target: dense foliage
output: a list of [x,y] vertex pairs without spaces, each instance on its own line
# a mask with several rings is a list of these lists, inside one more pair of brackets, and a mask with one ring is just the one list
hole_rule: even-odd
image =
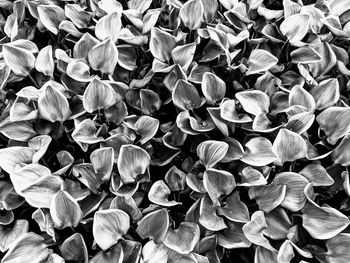
[[249,262],[260,263],[316,262],[333,263],[350,263],[350,186],[348,166],[350,162],[349,50],[350,32],[350,0],[194,0],[79,0],[73,1],[43,0],[0,0],[0,168],[0,256],[2,263],[44,262],[187,263]]

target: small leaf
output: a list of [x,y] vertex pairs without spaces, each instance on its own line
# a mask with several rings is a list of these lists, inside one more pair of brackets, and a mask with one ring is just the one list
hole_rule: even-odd
[[44,238],[32,232],[30,232],[20,236],[10,247],[8,251],[2,259],[1,263],[29,262],[44,262],[49,256],[49,250],[44,242]]
[[278,206],[282,203],[285,198],[286,192],[286,188],[288,188],[284,185],[278,185],[274,183],[272,183],[273,184],[259,186],[255,186],[249,189],[249,195],[250,199],[255,199],[256,202],[261,210],[262,210],[266,213],[269,213]]
[[185,26],[192,30],[198,29],[201,25],[204,13],[204,7],[201,1],[199,0],[191,0],[187,2],[180,8],[179,17],[182,21]]
[[248,91],[244,91],[236,93],[236,97],[239,101],[246,112],[252,114],[256,116],[262,114],[267,114],[269,111],[270,104],[270,100],[269,96],[265,93],[259,90],[252,90]]
[[37,71],[42,73],[48,76],[53,76],[54,68],[55,67],[53,58],[52,47],[53,46],[49,45],[41,49],[37,57],[35,64],[35,68]]
[[176,84],[175,87],[172,92],[172,98],[174,105],[181,109],[182,110],[186,111],[187,110],[193,110],[194,108],[198,108],[201,106],[201,102],[202,102],[198,92],[194,86],[188,82],[180,79]]
[[0,149],[0,167],[6,172],[10,174],[14,171],[16,166],[19,164],[24,163],[28,164],[32,162],[32,159],[35,153],[35,150],[28,147],[14,146],[13,147],[9,147]]
[[149,46],[152,54],[155,58],[163,62],[168,62],[171,57],[171,53],[174,48],[176,44],[176,42],[175,37],[168,33],[162,30],[155,27],[151,29],[151,32]]
[[222,195],[229,195],[233,190],[236,186],[235,178],[234,177],[231,173],[221,170],[210,168],[205,171],[203,177],[203,184],[206,190],[212,201],[214,206],[221,206],[219,199]]
[[104,81],[99,80],[96,76],[90,83],[85,90],[83,97],[83,104],[84,108],[87,112],[91,113],[97,110],[103,109],[107,109],[115,104],[117,100],[117,95],[111,85]]
[[144,239],[149,238],[155,242],[157,244],[161,244],[161,243],[164,239],[169,227],[169,216],[167,210],[165,208],[149,213],[138,222],[138,226],[136,230],[136,231],[140,236],[140,237]]
[[118,170],[120,174],[122,182],[125,184],[128,183],[132,183],[136,181],[137,176],[145,173],[147,168],[150,164],[151,159],[148,153],[143,149],[137,146],[133,145],[126,144],[121,146],[117,162],[118,166]]
[[83,236],[79,233],[75,233],[69,237],[65,240],[60,248],[61,254],[64,259],[68,261],[82,261],[87,262],[88,258],[88,253],[85,242]]
[[51,122],[57,122],[55,121],[63,122],[68,119],[71,114],[71,110],[70,109],[67,98],[59,91],[58,91],[48,84],[44,86],[38,100],[38,107],[41,117]]
[[103,41],[109,38],[114,42],[118,41],[119,34],[121,30],[121,24],[122,26],[121,19],[121,15],[119,11],[115,11],[98,20],[96,24],[95,30],[95,34],[97,38]]
[[0,244],[0,251],[3,252],[7,251],[16,240],[23,235],[28,232],[29,226],[29,224],[27,220],[18,219],[20,220],[16,220],[14,224],[11,228],[7,228],[6,226],[0,225],[0,234],[2,238],[1,237]]
[[181,254],[188,254],[193,251],[200,237],[200,230],[199,226],[195,223],[189,222],[181,222],[179,226],[176,230],[169,229],[163,241],[164,245],[165,245],[169,248]]
[[135,125],[135,129],[136,133],[142,137],[139,141],[139,142],[142,146],[144,144],[153,138],[157,132],[159,127],[159,120],[148,116],[142,116],[136,121]]
[[320,54],[318,54],[316,50],[311,47],[307,46],[308,47],[301,47],[295,50],[290,53],[292,60],[293,63],[303,63],[301,64],[315,63],[321,60],[321,58]]
[[316,107],[318,110],[322,110],[332,106],[340,99],[340,91],[339,84],[338,80],[334,78],[330,78],[322,81],[315,87],[310,90],[310,94],[314,97],[316,103]]
[[277,157],[277,156],[270,141],[267,139],[263,137],[257,137],[250,139],[245,145],[245,149],[243,158],[240,160],[243,162],[253,166],[264,166],[275,161]]
[[54,34],[57,35],[59,31],[58,28],[60,23],[66,18],[64,12],[64,10],[60,7],[56,5],[38,5],[37,9],[41,23],[50,31]]
[[269,70],[269,69],[277,64],[278,60],[276,57],[269,52],[265,50],[261,49],[256,49],[251,52],[251,53],[248,59],[248,68],[247,75],[255,74]]
[[350,253],[348,248],[350,243],[350,234],[346,233],[340,233],[334,237],[328,240],[327,240],[326,244],[327,248],[326,258],[327,262],[332,263],[347,263],[350,259]]
[[71,195],[64,191],[58,191],[52,199],[50,207],[50,212],[55,228],[62,229],[68,227],[75,227],[79,224],[81,220],[83,215],[79,205],[75,199]]
[[284,20],[280,26],[280,30],[282,34],[286,36],[291,43],[294,44],[300,42],[304,37],[308,31],[309,27],[309,15],[303,14],[294,14],[290,16],[289,16]]
[[104,250],[108,249],[119,241],[122,237],[122,236],[126,234],[130,227],[130,220],[128,214],[121,210],[117,209],[109,209],[105,210],[97,211],[94,216],[93,225],[93,235],[98,246]]
[[214,74],[209,72],[205,72],[203,75],[202,83],[201,87],[204,95],[208,102],[215,102],[220,100],[224,98],[226,91],[226,86],[225,82]]
[[107,39],[103,41],[104,42],[99,43],[92,47],[88,54],[88,59],[91,66],[94,70],[98,70],[102,72],[103,74],[112,75],[118,62],[118,58],[119,54],[118,50],[116,46],[110,38]]
[[17,75],[22,76],[26,76],[30,74],[35,65],[35,58],[32,52],[24,47],[22,46],[17,46],[16,43],[18,40],[17,41],[5,44],[4,43],[2,49],[3,53],[3,57],[5,62],[10,69]]
[[170,190],[163,180],[159,180],[155,182],[154,182],[150,189],[148,193],[148,199],[152,202],[161,206],[169,207],[174,206],[175,206],[182,203],[180,203],[175,201],[176,200],[169,201],[168,198],[171,192]]
[[303,138],[298,134],[293,132],[286,129],[281,129],[278,134],[273,144],[273,149],[277,154],[278,159],[274,161],[276,164],[281,166],[286,162],[292,162],[296,160],[301,159],[305,157],[307,152],[307,146]]
[[229,147],[227,143],[213,140],[208,140],[203,142],[197,146],[197,155],[199,158],[201,162],[206,168],[210,168],[215,166],[216,163],[220,162],[221,159],[225,156],[227,152]]

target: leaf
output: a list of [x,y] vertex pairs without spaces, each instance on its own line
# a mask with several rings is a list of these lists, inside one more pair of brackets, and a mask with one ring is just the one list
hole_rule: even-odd
[[248,166],[241,170],[242,176],[240,186],[249,186],[247,187],[253,186],[266,185],[267,183],[267,181],[261,172],[255,169],[250,166]]
[[340,99],[340,95],[339,84],[338,80],[334,78],[330,78],[322,81],[315,87],[310,90],[310,94],[314,97],[316,104],[316,109],[321,110],[323,110],[332,106]]
[[75,199],[71,195],[64,191],[59,190],[53,197],[50,206],[50,212],[55,228],[62,229],[68,227],[75,227],[79,224],[81,220],[83,215],[79,205]]
[[262,263],[267,262],[274,263],[278,263],[277,260],[277,252],[272,251],[261,246],[258,246],[256,249],[255,253],[254,262],[257,263]]
[[248,59],[248,70],[246,74],[249,75],[258,73],[266,71],[277,64],[278,60],[276,57],[269,52],[265,50],[261,49],[254,49],[250,54],[249,58]]
[[226,86],[225,82],[214,74],[209,72],[205,72],[203,75],[202,83],[201,87],[204,95],[207,100],[208,101],[213,103],[218,101],[224,98],[226,91]]
[[64,259],[68,261],[82,261],[87,262],[88,258],[88,253],[85,242],[83,236],[79,233],[75,233],[69,237],[65,240],[60,248],[61,254]]
[[252,119],[246,114],[242,115],[238,115],[236,109],[236,101],[232,99],[223,99],[220,105],[220,116],[223,120],[234,123],[247,123],[252,122]]
[[201,106],[201,102],[202,102],[198,92],[194,86],[188,82],[184,80],[180,80],[176,83],[175,87],[172,92],[172,99],[175,106],[176,106],[182,110],[192,110]]
[[142,145],[144,144],[153,138],[157,132],[159,127],[159,120],[148,116],[142,116],[136,121],[135,126],[135,130],[137,134],[141,136],[141,138],[138,142]]
[[152,202],[161,206],[169,207],[179,205],[177,204],[182,204],[174,200],[170,201],[168,200],[168,196],[169,196],[171,192],[170,190],[163,180],[159,180],[155,182],[154,182],[151,187],[148,193],[148,199]]
[[286,36],[291,43],[291,44],[295,44],[299,42],[303,39],[307,32],[309,28],[309,15],[303,14],[294,14],[289,16],[281,23],[280,28],[281,33]]
[[67,98],[59,91],[55,89],[48,83],[41,89],[43,89],[39,97],[38,102],[38,106],[39,112],[41,117],[51,122],[57,122],[55,121],[63,122],[68,119],[72,112],[71,111],[68,102]]
[[88,59],[91,66],[94,70],[98,70],[102,72],[103,74],[112,75],[118,62],[119,52],[116,46],[110,38],[109,38],[99,43],[92,47],[92,48],[88,53]]
[[327,41],[325,41],[318,44],[313,46],[313,47],[320,55],[322,59],[317,63],[312,63],[308,64],[308,67],[310,72],[313,77],[316,77],[321,76],[327,74],[336,64],[336,60],[337,62],[336,56],[334,52]]
[[66,4],[65,7],[65,16],[71,20],[74,24],[76,26],[81,29],[84,28],[88,27],[91,17],[89,13],[85,11],[77,4]]
[[[3,43],[2,51],[4,60],[7,66],[17,75],[22,76],[26,76],[30,74],[35,65],[35,58],[32,52],[24,47],[22,46],[17,46],[16,44],[19,40],[10,43],[4,44]],[[34,42],[33,45],[35,45]]]
[[103,109],[107,109],[115,104],[117,100],[117,95],[111,85],[104,81],[100,80],[96,77],[89,83],[89,84],[85,90],[83,97],[83,104],[84,108],[87,112],[91,113],[97,110]]
[[181,254],[188,254],[193,251],[200,237],[200,230],[199,226],[195,223],[189,222],[181,222],[178,228],[174,230],[170,229],[168,231],[163,242],[167,247]]
[[266,214],[265,219],[267,224],[267,228],[264,232],[264,234],[271,238],[275,240],[282,240],[287,238],[291,227],[292,227],[292,224],[285,210],[280,207],[277,207],[277,208],[271,211],[270,213]]
[[297,105],[302,106],[309,111],[313,112],[315,109],[315,101],[311,94],[305,90],[302,86],[298,85],[295,85],[291,90],[289,94],[289,105],[292,106]]
[[273,184],[259,186],[255,186],[249,189],[249,198],[251,199],[255,199],[256,203],[259,205],[259,209],[265,212],[265,213],[269,213],[278,206],[282,203],[285,198],[286,192],[287,187],[284,185],[278,185],[274,183],[272,183]]
[[151,30],[150,40],[149,43],[149,47],[152,54],[155,58],[163,62],[168,62],[171,57],[171,53],[174,48],[176,44],[176,41],[174,37],[168,33],[162,30],[155,27]]
[[226,204],[217,208],[217,214],[220,215],[224,216],[229,220],[235,222],[241,223],[245,223],[249,221],[249,212],[247,206],[240,199],[239,192],[233,192],[227,197],[227,201]]
[[304,208],[302,216],[303,220],[303,226],[313,238],[322,240],[327,239],[334,237],[345,229],[350,223],[348,217],[343,214],[336,209],[328,206],[321,207],[312,202],[307,202]]
[[49,209],[51,201],[55,194],[55,193],[59,191],[62,183],[62,179],[60,177],[51,175],[42,176],[38,179],[32,184],[26,188],[22,190],[22,195],[31,206],[40,208],[44,207]]
[[142,218],[142,214],[135,201],[133,198],[134,197],[120,196],[116,196],[112,201],[110,205],[110,208],[113,209],[118,209],[122,210],[128,214],[133,222],[137,222]]
[[226,154],[228,150],[229,147],[227,143],[213,140],[208,140],[201,143],[197,146],[197,155],[199,158],[201,162],[206,168],[210,168],[215,166]]
[[311,163],[303,168],[303,169],[298,173],[304,176],[307,180],[315,186],[331,186],[334,182],[334,181],[327,171],[321,164],[315,163]]
[[327,248],[326,257],[327,262],[332,263],[345,263],[349,261],[350,259],[350,254],[348,248],[350,241],[350,234],[346,233],[340,233],[334,237],[328,240],[327,240],[326,244]]
[[204,7],[201,1],[199,0],[191,0],[187,2],[180,8],[179,17],[182,21],[185,26],[192,30],[198,29],[201,25],[202,20],[204,13]]
[[137,176],[145,173],[147,168],[150,164],[151,159],[148,153],[143,149],[139,147],[134,145],[127,144],[121,146],[117,162],[118,168],[121,178],[121,180],[124,184],[136,182]]
[[267,114],[269,111],[270,103],[270,99],[267,94],[259,90],[251,90],[247,91],[244,91],[236,93],[235,95],[241,104],[244,110],[248,113],[252,114],[256,116],[262,114]]
[[8,138],[14,140],[26,142],[27,141],[36,135],[37,133],[34,131],[33,126],[30,122],[27,121],[11,122],[7,119],[5,119],[0,125],[0,132]]
[[259,211],[254,212],[251,218],[251,221],[246,223],[242,228],[245,235],[248,240],[254,244],[261,246],[271,251],[272,252],[276,252],[276,249],[272,247],[270,243],[267,238],[263,235],[263,231],[267,228],[265,217],[263,212],[259,210]]
[[16,240],[23,235],[28,232],[29,226],[29,224],[27,220],[18,219],[20,220],[16,220],[14,224],[10,229],[6,228],[6,226],[0,225],[0,234],[2,238],[1,237],[0,244],[0,251],[3,252],[7,251]]
[[38,14],[41,22],[44,26],[47,29],[54,34],[57,35],[59,31],[58,28],[60,23],[66,18],[64,12],[64,10],[60,7],[56,5],[39,5],[37,8]]
[[32,162],[33,155],[35,154],[35,150],[32,149],[28,147],[14,146],[13,147],[9,147],[0,149],[0,166],[3,170],[9,174],[10,174],[14,171],[16,166],[19,164],[23,163],[27,163],[27,164]]
[[97,21],[95,29],[95,34],[97,38],[103,41],[109,39],[115,43],[118,39],[121,28],[122,23],[121,22],[121,14],[118,10],[106,15]]
[[73,57],[76,58],[83,58],[87,60],[88,59],[88,55],[92,48],[98,44],[100,43],[97,39],[88,33],[85,33],[76,43],[74,46],[73,51]]
[[273,149],[277,154],[277,160],[275,160],[275,164],[282,166],[286,162],[292,162],[296,160],[301,159],[305,157],[307,152],[307,146],[303,138],[298,134],[294,132],[290,131],[286,129],[281,129],[278,134],[273,144]]
[[190,43],[185,45],[175,47],[171,52],[171,55],[174,62],[175,63],[182,67],[182,68],[186,73],[193,59],[195,52],[196,48],[196,44],[194,43]]
[[294,172],[283,172],[276,175],[273,181],[275,183],[278,185],[282,185],[286,186],[286,193],[281,206],[291,211],[295,212],[300,210],[304,205],[306,201],[306,198],[304,194],[304,189],[309,182],[302,176]]
[[167,263],[168,261],[168,255],[170,251],[165,245],[161,244],[157,245],[151,240],[144,245],[142,250],[142,254],[143,262],[146,263]]
[[350,145],[349,146],[350,140],[350,136],[348,133],[341,141],[339,145],[333,150],[332,154],[332,158],[335,164],[339,164],[343,166],[347,166],[350,162],[350,157],[348,153],[348,149]]
[[167,172],[165,175],[165,181],[171,190],[172,191],[181,191],[185,189],[186,183],[186,173],[181,170],[174,165],[167,171]]
[[327,135],[327,141],[332,145],[336,144],[338,140],[348,133],[350,130],[350,108],[334,106],[335,107],[330,107],[321,112],[316,118],[321,130]]
[[55,66],[53,58],[52,47],[53,46],[49,45],[41,49],[36,59],[35,65],[35,69],[39,72],[40,72],[48,76],[53,76],[54,68]]
[[130,220],[128,215],[124,211],[117,209],[109,209],[105,210],[97,211],[94,216],[93,225],[93,235],[96,242],[101,249],[106,250],[118,242],[122,237],[122,236],[126,234],[130,227]]
[[276,153],[270,141],[267,139],[263,137],[257,137],[250,139],[245,145],[245,149],[243,157],[241,160],[243,162],[253,166],[264,166],[275,161],[277,157]]
[[217,234],[218,244],[219,245],[227,249],[246,248],[251,246],[251,242],[248,240],[243,232],[242,228],[244,224],[230,221],[228,221],[227,224],[228,228],[225,229],[221,231]]
[[114,161],[114,152],[113,148],[109,147],[105,147],[103,148],[97,149],[91,153],[90,158],[90,160],[94,169],[95,173],[99,175],[99,177],[102,177],[102,180],[107,181],[110,179],[112,173]]
[[44,238],[32,232],[30,232],[20,236],[10,247],[8,251],[2,259],[2,263],[30,262],[43,262],[48,258],[49,254],[49,250],[44,242]]
[[155,242],[157,244],[161,244],[161,243],[164,239],[169,227],[169,216],[167,210],[165,208],[149,213],[138,222],[138,226],[136,230],[136,231],[140,236],[140,237],[144,239],[149,238]]
[[216,211],[217,208],[214,206],[209,196],[208,195],[204,195],[200,200],[199,215],[200,215],[199,220],[200,225],[211,231],[219,231],[227,228],[228,227],[225,222],[223,218],[219,216],[218,215]]
[[301,47],[295,50],[290,53],[292,60],[293,63],[300,63],[304,64],[313,63],[319,62],[321,59],[321,57],[319,53],[317,53],[317,51],[311,47],[307,46],[308,47]]
[[235,178],[234,177],[231,173],[221,170],[210,168],[205,171],[203,177],[203,184],[208,194],[212,201],[214,206],[221,206],[219,198],[223,195],[229,195],[233,190],[236,186]]
[[96,263],[100,262],[111,263],[123,263],[124,255],[123,249],[121,244],[117,244],[113,246],[112,246],[110,250],[107,252],[101,251],[96,254],[93,258],[88,261],[91,263]]

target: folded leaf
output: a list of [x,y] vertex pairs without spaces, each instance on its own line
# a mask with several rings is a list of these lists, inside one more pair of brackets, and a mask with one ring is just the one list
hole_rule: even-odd
[[200,200],[199,207],[199,215],[200,215],[199,219],[199,223],[204,227],[209,230],[214,231],[219,231],[224,229],[228,227],[222,217],[218,216],[217,211],[216,213],[217,208],[218,207],[214,206],[209,196],[208,195],[204,195]]
[[85,90],[83,97],[83,104],[84,108],[87,112],[91,113],[97,110],[103,109],[107,109],[112,106],[117,102],[117,95],[111,85],[104,81],[100,80],[96,77],[90,82],[90,83]]
[[350,259],[350,253],[348,248],[350,243],[350,234],[346,233],[340,233],[334,237],[328,240],[327,240],[326,244],[327,248],[326,258],[327,262],[332,263],[345,263],[349,261]]
[[96,24],[95,30],[95,34],[97,38],[103,41],[109,38],[115,43],[118,39],[121,28],[122,23],[121,22],[121,14],[119,11],[115,11],[98,20]]
[[334,106],[335,107],[330,107],[321,112],[316,118],[316,120],[319,124],[321,130],[328,136],[327,139],[328,142],[333,145],[337,143],[336,142],[350,131],[350,108]]
[[52,46],[50,45],[47,46],[41,49],[37,57],[35,64],[35,69],[40,72],[44,74],[49,76],[53,76],[54,68],[54,63],[52,50]]
[[139,141],[139,142],[142,146],[144,144],[154,137],[158,130],[159,126],[159,120],[148,116],[142,116],[136,121],[135,125],[135,129],[136,133],[142,137]]
[[138,226],[136,230],[142,239],[149,238],[155,242],[156,244],[160,244],[164,239],[169,227],[169,216],[167,211],[164,207],[163,209],[152,212],[148,214],[144,217],[138,222]]
[[280,26],[280,30],[282,34],[286,36],[291,43],[293,44],[297,43],[302,40],[308,31],[309,27],[309,16],[305,14],[293,14],[285,19]]
[[228,228],[227,228],[223,230],[218,233],[218,245],[219,245],[227,249],[244,248],[250,247],[252,243],[248,240],[243,232],[242,228],[244,224],[230,221],[228,221],[227,224]]
[[227,200],[226,204],[217,208],[217,214],[220,215],[224,216],[231,221],[235,222],[244,223],[248,222],[249,220],[249,212],[247,206],[240,199],[239,192],[235,192],[230,194],[227,198]]
[[331,186],[334,182],[334,181],[331,176],[327,173],[327,171],[321,164],[315,163],[311,163],[302,169],[299,173],[300,174],[304,176],[307,180],[315,186]]
[[182,203],[180,203],[174,200],[170,201],[168,200],[168,196],[169,196],[171,192],[170,190],[163,180],[159,180],[155,182],[154,182],[150,189],[148,193],[148,199],[152,202],[161,206],[169,207],[177,205]]
[[60,248],[61,254],[64,259],[68,261],[80,261],[87,262],[88,258],[88,253],[85,242],[83,236],[79,233],[75,233],[69,237],[65,240]]
[[277,157],[276,152],[273,148],[271,142],[267,139],[263,137],[257,137],[250,139],[245,145],[245,149],[243,158],[240,160],[243,162],[253,166],[264,166],[275,161]]
[[60,190],[53,196],[50,207],[50,212],[55,228],[62,229],[68,227],[75,227],[79,224],[81,220],[83,215],[79,205],[75,199],[71,195],[64,191]]
[[255,199],[255,200],[259,206],[259,208],[265,212],[265,213],[269,213],[278,206],[282,203],[285,198],[286,194],[286,189],[288,188],[284,185],[278,185],[274,183],[268,185],[256,186],[249,189],[249,195],[250,199]]
[[231,173],[221,170],[213,169],[214,168],[209,168],[204,172],[203,179],[203,185],[212,201],[214,206],[221,206],[219,198],[223,195],[229,195],[233,190],[236,186],[235,178],[234,177]]
[[214,74],[209,72],[205,72],[203,75],[202,83],[201,87],[204,95],[208,102],[215,102],[220,100],[224,98],[226,91],[226,86],[225,82]]
[[339,83],[337,79],[333,78],[329,79],[327,79],[322,81],[315,87],[310,90],[311,95],[314,97],[316,103],[316,107],[318,110],[322,110],[332,106],[339,100],[340,96]]
[[148,153],[143,149],[137,146],[128,144],[121,146],[117,162],[119,172],[121,177],[121,181],[125,184],[126,183],[132,183],[136,181],[138,175],[143,175],[150,164],[151,159]]
[[39,97],[38,102],[38,106],[39,112],[41,117],[51,122],[57,122],[55,121],[63,122],[69,118],[72,113],[69,106],[67,98],[59,91],[55,89],[48,83],[41,89],[43,89]]
[[196,44],[194,43],[190,43],[185,45],[175,47],[171,52],[171,55],[174,62],[175,63],[182,67],[182,69],[186,72],[187,72],[189,67],[192,62],[196,48]]
[[59,31],[58,28],[60,23],[66,18],[64,12],[64,10],[60,7],[56,5],[39,5],[37,8],[38,14],[41,22],[44,26],[45,27],[54,34],[57,35]]
[[273,144],[273,149],[277,154],[278,159],[274,162],[278,165],[282,166],[286,162],[292,162],[296,160],[301,159],[305,157],[307,152],[307,146],[303,138],[298,134],[294,132],[290,131],[286,129],[281,129],[278,134]]
[[169,248],[181,254],[188,254],[193,251],[200,237],[200,230],[199,226],[195,223],[189,222],[181,222],[178,228],[178,229],[173,230],[169,229],[163,241],[164,245],[165,245]]
[[199,158],[201,162],[206,168],[210,168],[215,166],[226,154],[228,150],[229,147],[227,143],[218,141],[210,140],[208,140],[201,143],[197,146],[197,155]]
[[236,93],[235,95],[241,104],[244,110],[248,113],[252,114],[256,116],[262,114],[267,114],[269,111],[270,104],[270,100],[269,96],[265,93],[259,90],[251,90],[249,91],[244,91]]
[[30,262],[41,262],[45,261],[49,256],[49,250],[44,242],[44,238],[32,232],[30,232],[20,236],[10,247],[8,251],[2,259],[2,263]]
[[251,53],[248,59],[248,70],[246,74],[249,75],[263,72],[269,70],[269,69],[277,64],[278,60],[276,57],[269,52],[265,50],[261,49],[254,49]]
[[0,234],[2,238],[1,237],[0,244],[0,251],[3,252],[7,251],[16,240],[17,239],[23,235],[28,232],[29,226],[28,220],[24,220],[20,219],[15,221],[14,225],[9,228],[6,227],[2,225],[0,225]]
[[186,111],[187,110],[192,110],[201,106],[201,102],[202,102],[198,92],[194,86],[188,82],[184,80],[178,80],[172,92],[172,98],[174,105],[181,109],[182,110]]
[[0,149],[0,167],[6,172],[10,174],[14,171],[16,166],[19,164],[24,163],[28,164],[32,162],[32,159],[35,153],[35,150],[29,147],[13,146],[14,147],[9,147]]
[[97,44],[89,51],[88,55],[88,59],[91,66],[94,70],[98,70],[102,72],[103,74],[112,75],[116,66],[118,62],[118,58],[119,54],[118,50],[116,46],[110,38],[108,38],[102,42]]
[[167,263],[169,255],[168,255],[170,251],[165,245],[161,244],[157,245],[151,240],[144,245],[142,250],[142,254],[143,262],[146,263]]
[[191,0],[187,2],[180,8],[179,17],[182,20],[183,24],[191,30],[194,30],[200,27],[203,18],[204,12],[204,7],[201,0]]
[[151,32],[149,46],[152,54],[155,58],[163,62],[168,62],[171,57],[171,53],[176,44],[176,42],[175,37],[168,33],[162,30],[155,27],[151,29]]
[[93,227],[93,235],[95,240],[99,247],[100,247],[104,250],[108,249],[119,241],[122,237],[122,236],[126,234],[130,227],[130,220],[128,214],[121,210],[117,209],[109,209],[105,210],[97,211],[94,216]]

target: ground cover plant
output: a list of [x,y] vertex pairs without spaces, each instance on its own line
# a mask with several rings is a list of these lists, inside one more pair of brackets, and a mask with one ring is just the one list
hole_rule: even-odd
[[45,262],[182,263],[204,263],[235,262],[274,263],[303,262],[350,263],[350,186],[348,166],[350,162],[349,50],[350,32],[350,0],[189,0],[86,0],[68,1],[46,0],[0,0],[0,253],[1,263]]

